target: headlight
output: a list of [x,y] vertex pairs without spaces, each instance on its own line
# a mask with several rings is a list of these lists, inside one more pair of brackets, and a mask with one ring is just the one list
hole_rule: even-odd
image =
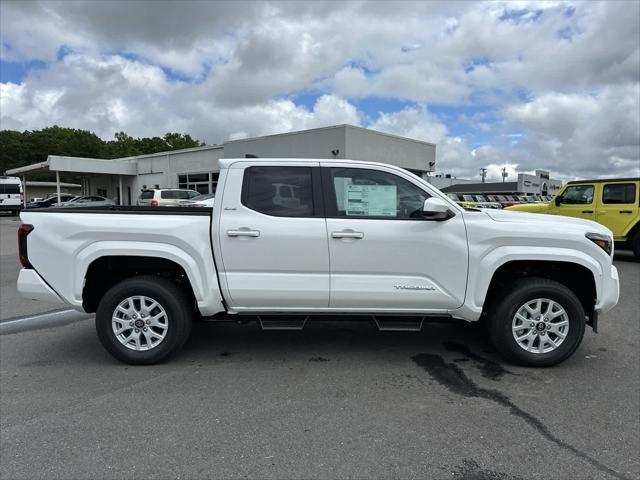
[[612,252],[613,243],[612,238],[606,235],[595,233],[587,233],[585,236],[605,251],[610,256]]

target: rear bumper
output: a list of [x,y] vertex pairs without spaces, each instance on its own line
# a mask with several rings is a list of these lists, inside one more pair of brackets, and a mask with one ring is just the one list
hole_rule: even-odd
[[22,205],[20,204],[8,204],[0,203],[0,211],[18,211],[22,209]]
[[34,269],[23,269],[20,270],[17,283],[17,288],[20,295],[24,298],[32,300],[36,300],[56,304],[64,304],[65,302],[59,297],[57,293],[52,290],[37,273]]
[[609,275],[603,276],[602,287],[602,293],[596,304],[595,311],[601,314],[606,312],[613,308],[617,304],[619,297],[619,278],[617,268],[611,264]]

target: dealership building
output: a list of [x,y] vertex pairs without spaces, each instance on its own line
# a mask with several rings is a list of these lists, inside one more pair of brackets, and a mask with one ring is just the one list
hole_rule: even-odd
[[22,176],[25,181],[31,173],[45,171],[55,172],[59,191],[61,175],[73,174],[82,178],[82,194],[104,196],[124,205],[135,204],[140,191],[147,188],[186,188],[196,190],[201,193],[215,193],[219,171],[219,158],[289,158],[350,159],[389,163],[406,169],[424,178],[428,177],[435,167],[435,144],[378,132],[350,125],[339,125],[282,134],[228,141],[220,145],[207,146],[117,159],[100,159],[49,155],[47,161],[5,171],[7,175]]
[[460,179],[447,175],[437,175],[430,178],[430,182],[435,186],[444,192],[449,193],[508,195],[529,195],[533,194],[546,195],[554,195],[559,191],[562,186],[562,181],[550,178],[550,172],[543,170],[536,170],[534,174],[529,174],[521,173],[517,174],[517,180],[513,182],[477,182],[465,179]]

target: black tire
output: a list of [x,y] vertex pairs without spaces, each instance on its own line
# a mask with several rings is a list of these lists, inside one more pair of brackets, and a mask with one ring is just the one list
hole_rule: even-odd
[[[138,276],[120,282],[107,291],[99,303],[96,314],[96,328],[99,340],[107,351],[120,361],[133,365],[153,364],[165,360],[180,350],[188,338],[190,333],[192,321],[191,305],[183,291],[170,281],[154,276]],[[154,300],[166,311],[166,335],[161,341],[147,350],[139,351],[128,347],[119,340],[112,327],[112,318],[118,305],[129,297],[142,295]]]
[[637,232],[636,232],[633,238],[631,243],[631,247],[635,256],[640,259],[640,231],[639,231]]
[[[548,367],[561,363],[573,354],[580,344],[584,335],[586,322],[583,306],[575,294],[567,287],[557,282],[548,279],[531,277],[516,281],[512,290],[502,300],[497,301],[489,313],[489,335],[494,346],[503,357],[516,364],[535,367]],[[519,345],[512,332],[512,322],[517,311],[527,302],[539,298],[550,299],[559,304],[567,314],[569,325],[567,336],[558,347],[547,353],[529,352]]]

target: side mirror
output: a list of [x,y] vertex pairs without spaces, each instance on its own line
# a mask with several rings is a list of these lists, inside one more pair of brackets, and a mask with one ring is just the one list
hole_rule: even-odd
[[450,209],[448,204],[439,198],[432,197],[425,200],[423,207],[423,216],[425,220],[436,221],[443,221],[447,220],[455,215]]
[[558,206],[562,203],[561,201],[562,197],[558,195],[554,198],[555,205]]

